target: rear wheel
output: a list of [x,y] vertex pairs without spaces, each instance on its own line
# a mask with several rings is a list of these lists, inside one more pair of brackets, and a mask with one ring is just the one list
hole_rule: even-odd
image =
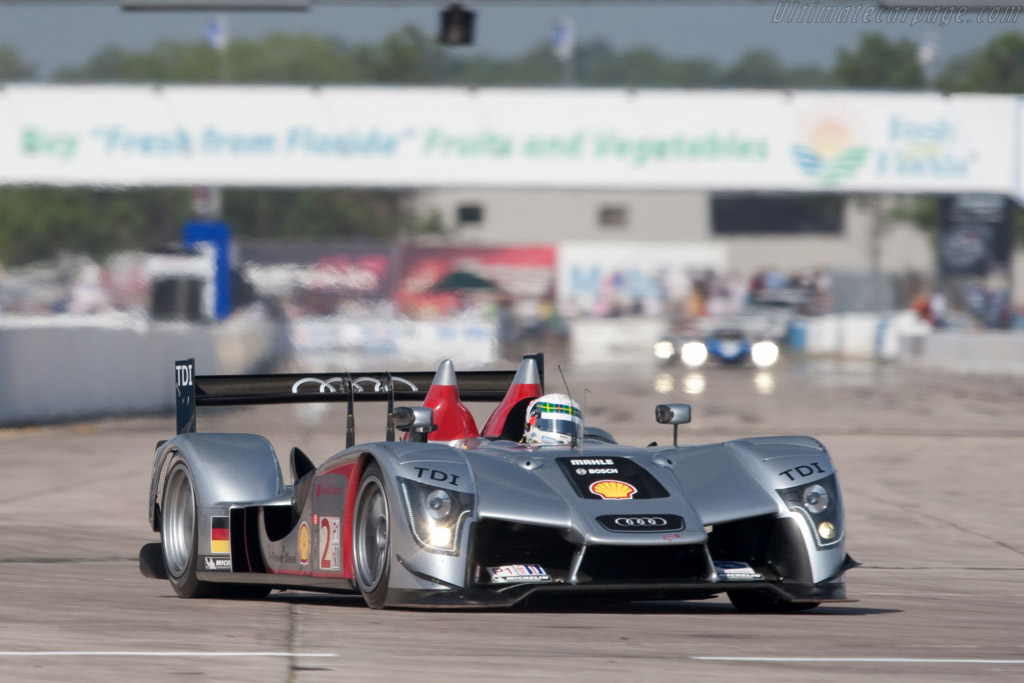
[[209,597],[213,592],[212,587],[196,578],[198,535],[197,531],[198,519],[196,500],[191,472],[182,460],[173,465],[166,481],[161,512],[161,537],[164,560],[169,580],[177,595],[184,598]]
[[359,486],[355,507],[353,548],[356,582],[368,606],[375,609],[382,609],[385,605],[390,573],[390,506],[381,470],[376,463],[370,463],[365,470]]
[[244,599],[265,597],[270,591],[270,587],[261,585],[220,584],[201,581],[196,577],[198,562],[198,509],[191,472],[185,462],[179,460],[171,469],[166,481],[161,514],[161,543],[164,561],[170,583],[179,597],[188,598],[223,597]]
[[819,606],[820,602],[793,602],[787,601],[777,594],[771,591],[753,590],[742,590],[740,591],[728,591],[728,596],[733,605],[741,612],[756,613],[784,613],[810,610]]

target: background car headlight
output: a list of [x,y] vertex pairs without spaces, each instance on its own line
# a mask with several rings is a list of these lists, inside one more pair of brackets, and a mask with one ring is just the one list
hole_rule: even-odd
[[675,355],[675,346],[670,340],[662,340],[655,343],[654,348],[654,353],[655,357],[661,360],[667,360],[671,358]]
[[684,344],[681,349],[681,356],[683,363],[689,367],[700,367],[707,360],[708,354],[708,350],[704,343],[697,341],[692,341]]
[[752,346],[751,351],[751,359],[756,366],[761,367],[769,367],[777,362],[779,355],[779,348],[773,341],[759,341]]
[[465,521],[473,511],[474,495],[453,490],[439,488],[408,479],[398,478],[412,534],[418,545],[428,551],[456,556],[459,551],[459,544]]

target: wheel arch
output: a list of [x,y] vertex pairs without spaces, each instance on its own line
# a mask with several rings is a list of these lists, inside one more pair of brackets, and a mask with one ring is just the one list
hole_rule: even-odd
[[165,485],[172,463],[183,460],[191,471],[198,509],[227,508],[232,505],[267,500],[282,495],[284,487],[280,466],[274,448],[266,438],[256,434],[221,434],[190,433],[180,435],[158,446],[151,489],[149,515],[152,529],[159,532]]
[[[773,436],[742,439],[724,443],[725,449],[734,454],[761,488],[765,496],[772,498],[777,508],[769,525],[766,552],[772,566],[788,581],[803,584],[813,584],[831,581],[845,570],[846,520],[837,468],[827,448],[816,438],[805,436]],[[827,480],[832,488],[834,519],[838,532],[838,540],[823,544],[816,541],[815,522],[805,513],[794,508],[793,503],[784,499],[783,492]]]
[[355,466],[348,480],[344,506],[342,533],[342,542],[344,550],[343,557],[343,574],[354,581],[355,577],[354,554],[354,535],[353,530],[356,499],[360,482],[365,468],[373,461],[381,468],[381,458],[371,452],[363,452],[355,459]]

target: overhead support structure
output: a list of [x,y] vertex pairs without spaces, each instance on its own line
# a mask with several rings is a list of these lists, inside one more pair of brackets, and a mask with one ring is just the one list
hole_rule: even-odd
[[122,9],[129,11],[304,11],[309,9],[311,0],[119,0]]

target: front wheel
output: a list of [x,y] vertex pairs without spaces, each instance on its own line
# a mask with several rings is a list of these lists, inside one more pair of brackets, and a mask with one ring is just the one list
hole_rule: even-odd
[[385,605],[390,573],[390,507],[383,476],[377,463],[370,463],[365,470],[360,483],[355,504],[353,550],[356,582],[369,608],[382,609]]
[[793,602],[787,601],[773,591],[761,590],[741,590],[727,592],[728,597],[738,611],[750,613],[784,613],[810,610],[819,606],[820,602]]

